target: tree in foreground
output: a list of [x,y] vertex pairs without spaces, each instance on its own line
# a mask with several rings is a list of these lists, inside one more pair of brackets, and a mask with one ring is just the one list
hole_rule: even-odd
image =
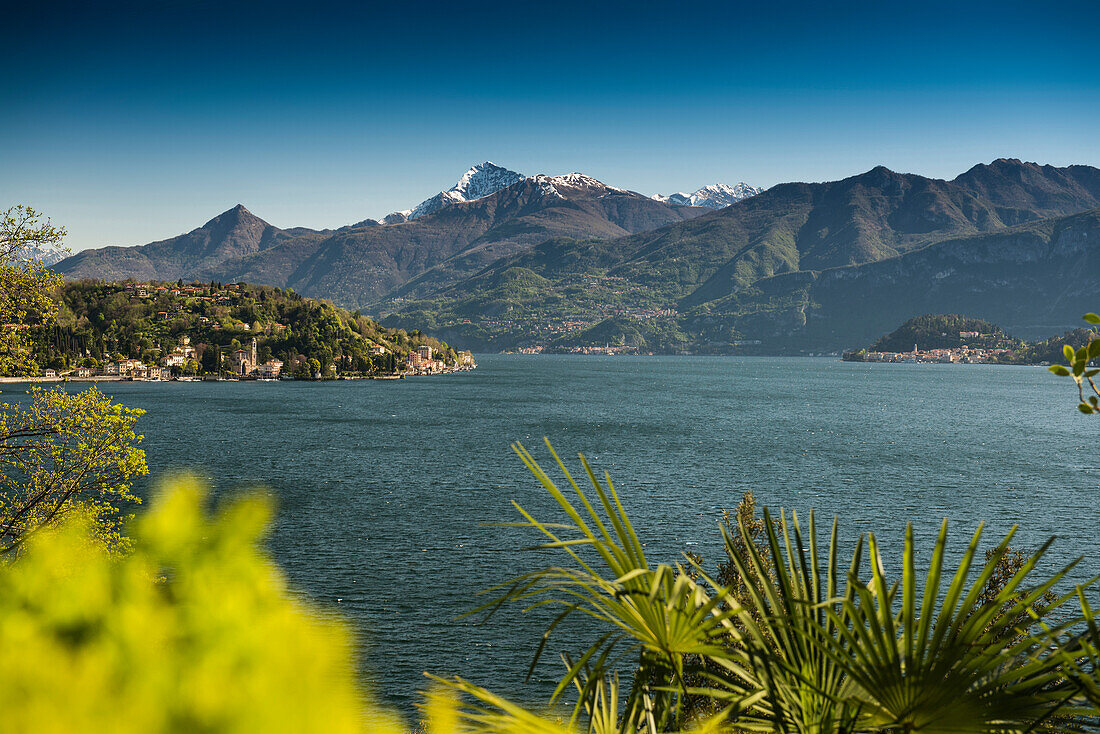
[[[131,491],[131,480],[147,471],[144,454],[137,446],[140,441],[133,428],[142,411],[117,406],[95,388],[76,394],[35,389],[29,406],[0,403],[0,557],[12,558],[30,535],[73,514],[81,514],[94,524],[96,535],[104,546],[119,552],[127,547],[122,532],[127,506],[138,501]],[[57,309],[52,293],[60,281],[32,257],[35,248],[58,243],[64,233],[29,207],[17,206],[0,215],[0,331],[0,375],[22,375],[38,373],[24,334],[31,323],[48,323]]]
[[[133,551],[121,557],[105,553],[88,522],[77,516],[30,539],[18,564],[0,565],[0,707],[5,731],[63,734],[110,731],[114,734],[270,733],[275,734],[405,734],[409,731],[395,715],[378,705],[356,678],[351,631],[335,614],[313,607],[292,592],[261,544],[272,513],[267,498],[254,494],[223,506],[215,517],[205,515],[206,491],[191,479],[177,479],[164,485],[148,511],[132,524]],[[451,689],[437,689],[427,696],[424,724],[416,731],[428,734],[472,734],[476,731],[504,734],[567,734],[566,728],[485,692],[500,708],[481,724],[466,725]]]

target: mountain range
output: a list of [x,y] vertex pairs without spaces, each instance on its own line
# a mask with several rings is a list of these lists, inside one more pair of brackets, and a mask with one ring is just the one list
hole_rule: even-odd
[[412,210],[391,214],[382,222],[367,220],[336,230],[278,229],[238,205],[187,234],[137,247],[110,247],[83,251],[56,266],[67,278],[237,280],[276,285],[357,307],[366,307],[385,296],[422,295],[467,277],[501,258],[515,255],[552,236],[615,238],[698,216],[707,209],[669,203],[605,184],[582,174],[524,176],[487,162],[469,169],[454,187],[423,202]]
[[736,203],[751,196],[761,193],[764,189],[751,186],[742,181],[734,186],[718,183],[705,186],[690,194],[680,192],[668,195],[657,194],[652,197],[657,200],[687,206],[698,206],[713,209],[719,209]]
[[1088,281],[1100,239],[1100,169],[1087,166],[1052,167],[1001,158],[975,167],[949,181],[877,168],[833,183],[782,183],[714,210],[725,188],[742,194],[752,187],[705,187],[694,194],[652,198],[604,184],[583,174],[524,177],[489,163],[473,167],[451,190],[432,197],[391,224],[370,221],[333,231],[277,230],[239,206],[186,235],[144,246],[80,252],[56,266],[68,277],[242,280],[283,286],[379,314],[387,325],[422,329],[483,350],[535,345],[558,350],[612,342],[644,351],[787,352],[837,350],[864,343],[917,313],[951,311],[987,318],[1019,334],[1073,326],[1081,313],[1098,307],[1100,288]]

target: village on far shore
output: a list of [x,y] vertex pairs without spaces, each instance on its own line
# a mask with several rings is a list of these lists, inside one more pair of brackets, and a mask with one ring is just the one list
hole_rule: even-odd
[[1048,365],[1062,360],[1067,347],[1077,350],[1097,335],[1089,328],[1072,329],[1060,335],[1029,343],[1008,334],[998,326],[982,319],[956,314],[926,314],[911,318],[892,332],[880,338],[868,348],[844,352],[841,359],[852,362],[902,363]]
[[[876,351],[849,353],[844,355],[844,359],[850,361],[904,363],[949,363],[972,364],[991,364],[1000,363],[1004,355],[1009,353],[1009,349],[1002,347],[991,348],[977,347],[972,348],[965,344],[960,347],[921,349],[915,343],[911,352]],[[959,332],[960,339],[978,338],[982,335],[978,332]]]
[[47,325],[5,324],[3,328],[28,329],[38,372],[0,380],[172,381],[370,379],[398,379],[409,376],[446,374],[470,370],[477,366],[471,351],[458,351],[420,332],[386,329],[366,316],[275,288],[238,283],[109,283],[85,281],[62,285],[58,317]]

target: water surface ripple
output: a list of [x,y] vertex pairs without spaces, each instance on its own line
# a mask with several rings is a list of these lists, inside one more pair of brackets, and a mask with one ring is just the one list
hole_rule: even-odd
[[675,560],[687,549],[716,560],[719,549],[716,518],[750,488],[768,505],[817,511],[819,519],[841,515],[844,539],[873,529],[895,550],[908,520],[927,541],[943,517],[951,517],[958,546],[983,519],[993,534],[1021,524],[1020,545],[1034,545],[1056,533],[1055,558],[1085,555],[1089,569],[1100,568],[1096,543],[1098,422],[1076,414],[1072,386],[1039,368],[944,365],[871,365],[818,359],[481,356],[475,373],[387,382],[290,383],[110,384],[103,387],[125,404],[148,411],[139,423],[154,478],[179,469],[199,470],[222,494],[259,483],[269,487],[280,503],[269,546],[295,586],[351,620],[364,638],[364,666],[383,696],[409,712],[427,671],[464,677],[529,701],[542,700],[557,667],[544,667],[526,687],[522,682],[543,621],[508,609],[485,624],[455,618],[480,602],[475,592],[546,560],[536,552],[519,550],[533,539],[520,531],[486,524],[517,519],[508,501],[516,500],[542,517],[552,510],[550,500],[509,449],[510,442],[521,439],[540,459],[550,460],[540,440],[548,435],[564,457],[583,450],[598,469],[610,471],[653,560]]

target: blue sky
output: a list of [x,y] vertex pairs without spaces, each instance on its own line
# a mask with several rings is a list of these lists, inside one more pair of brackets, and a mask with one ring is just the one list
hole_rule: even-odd
[[583,171],[608,183],[652,194],[740,180],[767,186],[788,180],[831,181],[881,165],[944,179],[1003,155],[1059,165],[1100,163],[1100,10],[1096,2],[897,3],[464,3],[200,2],[153,0],[142,3],[26,3],[7,17],[0,83],[0,208],[27,202],[68,227],[70,248],[138,244],[186,232],[239,202],[276,226],[335,227],[405,208],[452,184],[469,165],[488,159],[526,174]]

